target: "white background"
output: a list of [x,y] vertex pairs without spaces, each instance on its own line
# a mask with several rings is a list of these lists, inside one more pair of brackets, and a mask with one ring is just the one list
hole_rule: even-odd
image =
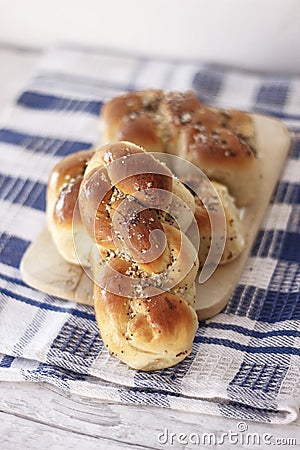
[[300,73],[300,0],[113,0],[0,0],[0,43],[4,42],[41,47],[60,42],[70,42],[88,45],[109,47],[153,55],[154,54],[193,58],[256,70]]

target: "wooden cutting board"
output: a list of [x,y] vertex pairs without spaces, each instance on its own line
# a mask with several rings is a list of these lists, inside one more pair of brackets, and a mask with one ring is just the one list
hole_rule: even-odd
[[[253,119],[255,124],[256,146],[259,156],[262,176],[255,200],[247,207],[240,211],[245,237],[245,248],[238,258],[230,263],[218,267],[212,276],[203,284],[198,284],[197,280],[196,308],[200,321],[215,315],[225,307],[235,287],[239,280],[264,215],[267,209],[270,199],[283,168],[291,143],[291,138],[287,128],[283,123],[270,117],[253,114]],[[59,255],[52,241],[49,231],[45,228],[36,241],[32,243],[23,256],[20,269],[24,281],[32,287],[50,294],[69,300],[93,306],[93,283],[80,266],[76,266],[68,263]]]

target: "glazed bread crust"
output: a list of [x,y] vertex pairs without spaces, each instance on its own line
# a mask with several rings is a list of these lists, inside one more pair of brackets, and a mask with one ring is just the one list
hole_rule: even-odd
[[[54,243],[58,251],[65,260],[73,264],[78,264],[81,262],[86,266],[88,263],[88,257],[90,245],[85,229],[82,224],[79,212],[75,207],[78,197],[79,190],[87,164],[94,153],[94,150],[85,150],[69,155],[61,160],[53,169],[51,172],[47,188],[46,211],[47,225],[52,237]],[[78,235],[78,241],[81,241],[81,255],[77,255],[73,241],[73,222],[76,229],[74,230]],[[77,261],[79,256],[81,261]]]
[[131,92],[114,98],[103,106],[101,113],[103,137],[103,142],[110,142],[125,141],[134,142],[152,152],[165,152],[164,138],[161,123],[161,118],[158,108],[163,96],[163,90],[158,90],[150,89],[148,90]]

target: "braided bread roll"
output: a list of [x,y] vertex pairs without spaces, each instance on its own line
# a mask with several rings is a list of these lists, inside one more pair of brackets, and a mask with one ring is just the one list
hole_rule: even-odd
[[133,92],[113,98],[103,106],[101,113],[104,141],[113,142],[120,140],[130,140],[150,151],[157,151],[170,153],[183,158],[191,162],[201,169],[209,178],[226,185],[240,207],[246,205],[253,200],[259,180],[259,166],[255,146],[255,133],[253,121],[249,115],[238,111],[213,109],[202,105],[194,93],[189,91],[183,93],[177,92],[165,92],[161,90],[147,90]]
[[[172,174],[169,169],[140,147],[128,142],[119,142],[114,144],[103,146],[97,151],[88,164],[80,190],[79,201],[81,217],[86,228],[96,243],[93,253],[92,264],[94,279],[94,298],[96,317],[102,338],[109,352],[133,368],[143,370],[153,370],[165,368],[178,363],[190,353],[198,323],[196,313],[192,306],[195,299],[195,279],[198,268],[197,250],[180,228],[180,218],[170,219],[174,194],[177,200],[182,199],[187,209],[191,209],[191,222],[195,208],[194,197]],[[182,226],[188,227],[186,220]]]

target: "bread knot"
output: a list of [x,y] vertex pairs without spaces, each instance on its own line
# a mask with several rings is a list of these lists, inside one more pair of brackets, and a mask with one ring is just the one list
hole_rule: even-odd
[[[191,350],[193,338],[197,328],[197,316],[193,307],[195,299],[195,279],[198,268],[198,248],[195,248],[186,233],[194,218],[195,202],[193,195],[175,178],[167,167],[151,154],[146,152],[140,147],[128,142],[119,142],[114,144],[105,145],[98,149],[88,164],[80,189],[79,198],[79,207],[82,221],[95,243],[91,258],[93,275],[95,286],[94,295],[96,316],[102,337],[109,350],[132,367],[147,370],[157,369],[175,364],[185,357]],[[181,224],[181,218],[183,209],[186,216]],[[189,214],[190,221],[185,220]]]

